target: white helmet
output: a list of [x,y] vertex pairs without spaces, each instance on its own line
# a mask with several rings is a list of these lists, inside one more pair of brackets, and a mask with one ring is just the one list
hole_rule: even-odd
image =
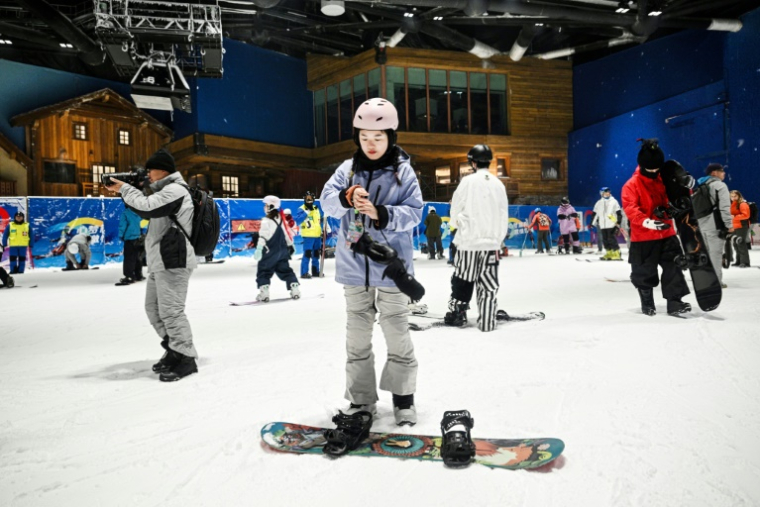
[[292,215],[292,213],[290,209],[285,209],[283,213],[286,215]]
[[79,247],[77,243],[71,242],[70,242],[67,247],[68,252],[72,254],[73,255],[75,255],[79,253]]
[[381,131],[391,129],[395,131],[399,126],[398,112],[391,102],[383,98],[373,98],[366,101],[359,106],[354,117],[353,126],[358,129],[363,130],[379,130]]
[[263,200],[266,207],[267,212],[280,208],[281,201],[278,197],[271,195],[267,195]]

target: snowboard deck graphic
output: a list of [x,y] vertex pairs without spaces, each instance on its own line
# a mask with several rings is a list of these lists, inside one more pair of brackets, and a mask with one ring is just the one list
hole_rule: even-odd
[[302,296],[297,299],[294,299],[290,297],[277,298],[271,299],[267,302],[263,302],[256,300],[252,301],[236,302],[230,302],[230,306],[240,306],[263,305],[275,303],[280,303],[288,301],[296,301],[300,300],[309,299],[324,298],[325,294],[318,294],[320,295],[306,296]]
[[[408,318],[409,325],[409,329],[415,331],[423,331],[437,327],[448,327],[444,322],[444,315],[432,313],[416,314],[412,313]],[[546,315],[542,312],[531,312],[524,314],[509,314],[508,318],[503,318],[497,317],[497,325],[513,322],[517,322],[535,320],[544,320]],[[460,327],[467,327],[476,323],[475,318],[466,325]]]
[[[535,469],[547,465],[561,455],[565,446],[562,440],[553,438],[492,439],[473,438],[476,448],[476,455],[472,462],[495,468],[518,470]],[[390,457],[428,461],[443,461],[440,454],[442,436],[431,436],[387,433],[370,433],[369,437],[347,455],[371,457]],[[324,454],[322,449],[326,442],[323,434],[324,428],[315,427],[283,422],[272,422],[264,426],[261,431],[262,442],[276,451],[303,454]]]

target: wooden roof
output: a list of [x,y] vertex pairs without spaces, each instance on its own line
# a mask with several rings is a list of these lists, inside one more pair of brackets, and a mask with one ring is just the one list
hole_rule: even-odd
[[101,90],[75,98],[33,110],[11,118],[11,126],[20,126],[32,124],[35,120],[57,114],[70,113],[103,118],[117,118],[122,120],[133,121],[140,124],[145,123],[161,135],[172,136],[172,130],[140,109],[134,104],[109,88]]
[[15,160],[28,170],[32,169],[34,165],[32,159],[30,158],[9,139],[0,132],[0,148],[8,152],[11,159]]

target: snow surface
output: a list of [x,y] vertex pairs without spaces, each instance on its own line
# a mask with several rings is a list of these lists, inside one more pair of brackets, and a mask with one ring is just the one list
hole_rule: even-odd
[[[163,353],[142,309],[145,283],[118,288],[119,265],[88,272],[32,271],[16,278],[21,288],[0,290],[3,326],[0,341],[0,505],[24,507],[63,506],[430,506],[760,506],[760,332],[760,270],[731,268],[724,275],[728,286],[719,310],[706,314],[697,309],[684,320],[667,316],[657,288],[658,316],[640,315],[637,293],[628,282],[607,282],[604,278],[627,279],[628,263],[576,262],[594,255],[546,257],[527,253],[502,260],[500,307],[514,313],[545,311],[546,321],[505,324],[487,335],[475,329],[437,329],[412,334],[419,363],[417,401],[420,422],[413,428],[394,427],[389,393],[382,392],[375,430],[437,435],[444,410],[469,409],[475,418],[474,437],[559,437],[567,443],[563,458],[540,472],[493,470],[479,465],[452,471],[439,463],[353,457],[339,459],[271,453],[261,447],[259,432],[266,423],[279,420],[328,427],[333,411],[344,407],[345,313],[341,287],[333,281],[334,261],[328,261],[325,279],[303,280],[303,295],[324,293],[327,297],[266,306],[229,307],[228,301],[255,298],[255,265],[251,259],[234,259],[220,265],[201,265],[191,280],[187,309],[200,355],[200,373],[173,384],[160,383],[149,368]],[[444,262],[421,259],[414,262],[431,311],[445,312],[451,269]],[[379,371],[386,349],[378,326],[375,343]],[[284,282],[273,281],[273,297],[286,296]],[[752,263],[760,266],[760,250],[751,251]]]

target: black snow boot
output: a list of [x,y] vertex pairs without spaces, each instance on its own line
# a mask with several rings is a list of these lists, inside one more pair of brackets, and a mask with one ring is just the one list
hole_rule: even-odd
[[691,306],[689,303],[683,302],[679,299],[673,299],[667,301],[667,311],[669,315],[676,315],[684,313],[687,313],[691,311]]
[[66,267],[61,270],[64,271],[69,271],[74,270],[76,269],[71,261],[66,261]]
[[180,359],[179,355],[168,347],[169,339],[166,335],[161,342],[161,346],[166,351],[162,358],[152,366],[153,373],[162,373],[170,371],[175,365],[179,363]]
[[179,357],[179,361],[172,367],[170,371],[161,373],[158,379],[163,382],[167,382],[178,381],[185,377],[198,372],[197,366],[195,358],[173,351],[170,352]]
[[447,312],[444,317],[444,324],[448,326],[459,327],[464,327],[467,323],[467,318],[466,311],[469,305],[465,303],[457,303],[455,306],[456,310]]
[[579,246],[573,246],[573,253],[576,254],[581,254],[583,253],[583,249]]
[[311,270],[312,274],[312,277],[319,278],[320,276],[320,272],[318,267],[312,266]]
[[650,288],[646,289],[638,289],[639,294],[641,301],[641,307],[642,311],[645,315],[652,316],[656,315],[656,309],[653,297],[653,290]]
[[12,276],[8,276],[5,286],[8,288],[12,288],[15,286],[15,282],[13,277]]
[[301,279],[311,279],[312,277],[312,275],[308,272],[301,275]]

